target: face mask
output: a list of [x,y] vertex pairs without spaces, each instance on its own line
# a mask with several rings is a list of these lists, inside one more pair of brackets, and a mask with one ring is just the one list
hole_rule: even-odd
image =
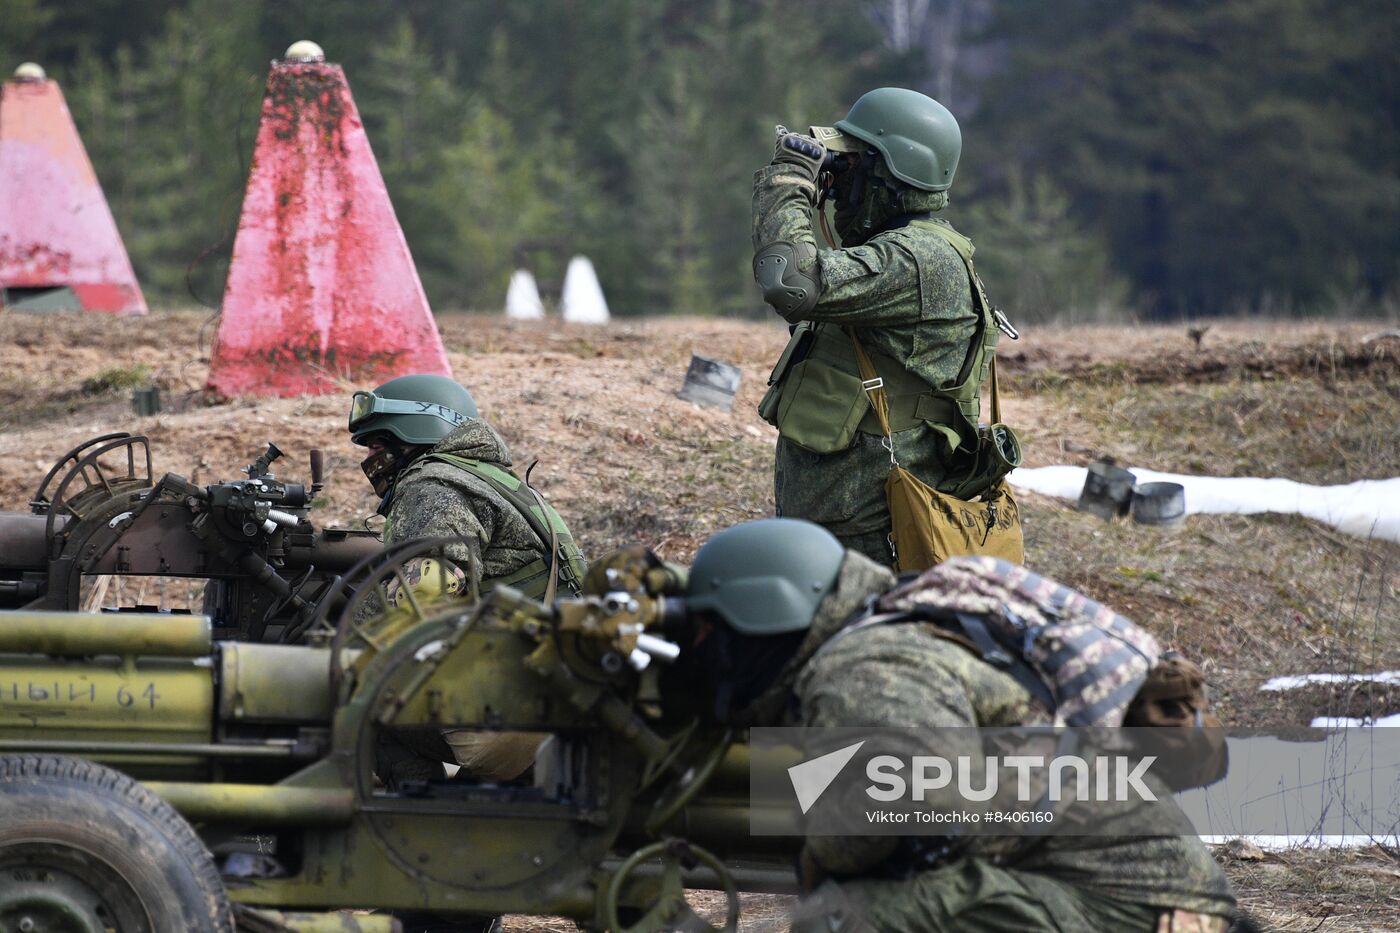
[[682,656],[681,677],[689,675],[691,687],[699,695],[707,695],[710,702],[709,713],[717,722],[735,724],[742,722],[750,705],[768,690],[806,637],[806,630],[772,636],[744,636],[718,622],[708,637]]
[[406,462],[402,448],[396,444],[392,445],[372,453],[361,462],[361,467],[377,495],[381,497],[387,496],[392,488],[394,479]]
[[870,234],[868,199],[870,195],[870,174],[872,166],[872,157],[867,154],[855,160],[851,167],[836,176],[831,193],[835,208],[834,226],[843,246],[851,246],[861,244]]

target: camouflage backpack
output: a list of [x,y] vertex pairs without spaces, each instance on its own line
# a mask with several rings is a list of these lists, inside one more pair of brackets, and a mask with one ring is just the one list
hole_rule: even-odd
[[1080,593],[1010,562],[990,557],[958,557],[947,560],[882,596],[868,621],[932,620],[959,640],[972,645],[984,660],[1016,677],[1053,716],[1056,726],[1202,725],[1206,707],[1204,679],[1196,665],[1170,652],[1164,654],[1153,636],[1128,619]]

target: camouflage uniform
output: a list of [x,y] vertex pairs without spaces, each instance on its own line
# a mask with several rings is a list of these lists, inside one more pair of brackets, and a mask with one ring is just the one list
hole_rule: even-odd
[[[955,383],[979,324],[966,266],[944,237],[918,227],[900,225],[899,215],[913,207],[923,218],[946,205],[946,193],[907,190],[901,203],[873,198],[874,224],[892,226],[857,247],[815,252],[823,292],[812,311],[787,319],[792,325],[804,319],[829,326],[853,326],[866,349],[893,359],[933,387]],[[892,526],[883,490],[891,461],[879,435],[860,431],[850,449],[816,455],[780,437],[776,451],[775,495],[778,516],[804,518],[825,526],[846,546],[886,565],[893,563],[888,538]],[[813,166],[777,160],[756,174],[752,202],[752,238],[756,250],[779,239],[817,247],[811,227],[817,196]],[[932,424],[922,423],[894,435],[900,463],[926,483],[937,488],[947,477],[948,442],[945,434]]]
[[[1235,903],[1225,876],[1203,845],[1192,836],[1149,837],[973,837],[953,860],[898,880],[884,880],[901,843],[896,837],[812,836],[805,841],[803,862],[842,881],[825,883],[798,911],[821,930],[1140,930],[1223,930]],[[753,705],[757,721],[819,727],[880,727],[923,728],[1041,724],[1049,719],[1019,683],[923,623],[875,625],[831,639],[870,596],[893,586],[893,575],[848,552],[834,589],[825,599],[802,646],[771,689]],[[1183,912],[1160,926],[1173,911]]]
[[[429,537],[459,537],[465,540],[448,548],[446,555],[471,575],[470,583],[480,586],[483,581],[507,577],[534,561],[548,558],[549,542],[542,542],[519,512],[487,482],[451,464],[424,457],[417,458],[397,479],[391,494],[384,537],[387,542]],[[434,446],[429,453],[447,453],[508,469],[512,461],[505,443],[485,420],[469,418]]]
[[[516,508],[488,483],[456,466],[421,455],[397,479],[391,493],[384,536],[385,542],[434,537],[462,538],[446,549],[446,554],[479,587],[515,573],[537,560],[548,559],[549,542],[542,542]],[[455,760],[471,771],[497,778],[515,777],[532,758],[532,750],[542,737],[531,734],[502,733],[491,736],[423,728],[386,731],[379,740],[377,771],[392,787],[407,781],[439,779],[442,775],[442,762]],[[486,421],[469,417],[428,452],[450,454],[508,469],[512,461],[504,441]],[[365,604],[367,612],[377,609],[371,600]],[[493,736],[495,748],[484,747]]]

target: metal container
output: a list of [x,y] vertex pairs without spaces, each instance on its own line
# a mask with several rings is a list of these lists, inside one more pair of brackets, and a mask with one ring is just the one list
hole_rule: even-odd
[[678,394],[679,398],[702,405],[730,410],[741,379],[741,371],[737,366],[693,355],[684,382]]
[[161,411],[161,399],[159,386],[134,390],[132,396],[132,403],[135,414],[139,416],[151,416]]
[[1107,520],[1128,514],[1136,478],[1130,471],[1108,463],[1099,462],[1088,466],[1083,488],[1076,508]]
[[1168,482],[1153,482],[1138,485],[1133,491],[1131,503],[1131,516],[1134,521],[1143,524],[1171,527],[1182,525],[1186,513],[1184,487],[1180,484]]

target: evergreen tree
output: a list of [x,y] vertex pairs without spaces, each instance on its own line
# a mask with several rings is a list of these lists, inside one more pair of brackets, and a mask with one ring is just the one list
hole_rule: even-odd
[[844,0],[818,4],[792,0],[460,0],[244,0],[0,0],[0,47],[12,61],[39,60],[64,89],[149,299],[156,304],[188,301],[186,274],[204,302],[218,302],[246,177],[268,62],[298,38],[314,39],[344,66],[398,215],[434,306],[497,307],[513,265],[527,260],[547,283],[574,251],[592,256],[616,313],[765,313],[751,282],[748,218],[751,173],[768,158],[776,122],[798,129],[835,120],[865,89],[893,83],[947,97],[964,128],[966,147],[949,218],[979,242],[979,266],[1005,304],[1045,316],[1122,302],[1125,281],[1137,300],[1158,314],[1218,312],[1267,305],[1307,310],[1400,298],[1400,63],[1394,52],[1400,9],[1392,0]]

